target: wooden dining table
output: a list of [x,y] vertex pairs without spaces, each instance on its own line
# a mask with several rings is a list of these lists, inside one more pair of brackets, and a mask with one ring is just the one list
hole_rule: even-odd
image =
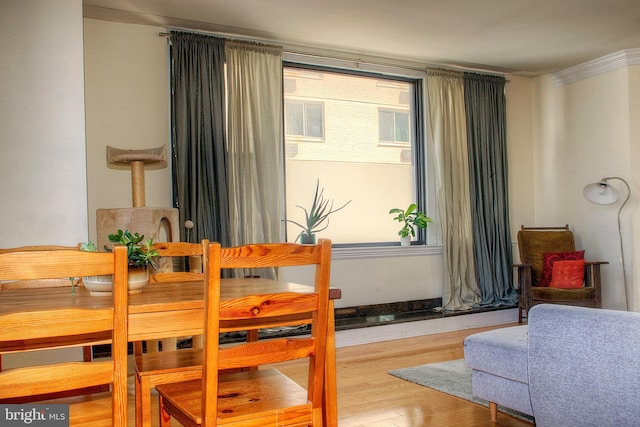
[[[183,282],[152,283],[143,288],[141,293],[129,295],[128,324],[128,341],[133,342],[203,334],[204,304],[204,281]],[[39,310],[71,307],[98,308],[112,304],[112,299],[107,296],[92,296],[84,287],[76,287],[73,296],[70,287],[10,290],[0,292],[0,314],[29,311],[31,307]],[[337,426],[337,397],[335,343],[334,300],[341,297],[341,289],[331,288],[330,293],[325,376],[324,387],[325,426]],[[253,294],[268,294],[284,292],[295,292],[308,293],[313,292],[313,287],[292,283],[261,278],[237,278],[221,280],[221,301]],[[19,349],[23,344],[17,342],[12,345]],[[12,349],[3,347],[3,351]]]

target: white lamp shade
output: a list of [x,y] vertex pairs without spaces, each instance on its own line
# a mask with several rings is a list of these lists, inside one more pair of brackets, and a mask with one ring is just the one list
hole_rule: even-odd
[[583,196],[589,201],[593,203],[602,205],[613,204],[619,200],[619,194],[617,190],[613,187],[604,182],[600,182],[594,183],[588,185],[584,187],[583,192]]

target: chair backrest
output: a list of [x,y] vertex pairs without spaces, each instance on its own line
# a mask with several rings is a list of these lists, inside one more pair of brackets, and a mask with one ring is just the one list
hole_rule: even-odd
[[[72,286],[70,278],[66,278],[64,279],[41,279],[33,281],[34,280],[16,280],[4,281],[0,280],[0,290],[37,288],[60,287]],[[32,245],[10,248],[0,248],[0,254],[12,252],[48,251],[63,250],[73,250],[79,248],[77,247],[57,245]]]
[[[309,358],[308,389],[308,400],[315,408],[320,408],[322,402],[329,301],[331,242],[327,239],[320,239],[317,245],[303,245],[287,243],[277,244],[255,244],[221,249],[217,243],[210,245],[205,304],[205,348],[203,370],[202,416],[204,425],[215,425],[217,410],[218,371],[276,363],[301,358]],[[225,295],[220,295],[220,277],[222,268],[253,268],[298,266],[315,265],[315,277],[313,287],[307,292],[287,292],[267,294],[260,292],[260,282],[265,279],[256,278],[256,287],[250,285],[225,288]],[[219,348],[219,332],[228,332],[240,329],[258,329],[301,324],[311,324],[310,336],[291,337],[248,342],[232,347]]]
[[177,242],[161,242],[153,245],[162,258],[171,258],[168,263],[171,271],[163,271],[153,272],[150,276],[150,283],[180,281],[203,280],[207,261],[209,240],[204,239],[199,243]]
[[[70,390],[101,384],[111,384],[113,397],[112,424],[116,426],[126,426],[127,422],[127,291],[128,263],[126,246],[115,246],[113,253],[98,253],[69,250],[10,252],[0,254],[0,280],[33,280],[101,275],[114,275],[113,306],[105,308],[86,308],[74,307],[71,303],[59,308],[54,307],[30,306],[26,299],[23,310],[0,310],[0,354],[8,352],[16,353],[24,349],[49,349],[59,347],[84,346],[111,336],[112,348],[112,358],[106,361],[94,362],[72,362],[22,367],[0,372],[0,399],[8,399],[33,396]],[[74,297],[69,293],[69,299]],[[20,342],[20,348],[15,347]],[[21,292],[16,290],[7,292]]]
[[573,233],[569,229],[569,225],[562,227],[526,227],[522,226],[517,235],[521,263],[531,265],[532,273],[532,285],[537,286],[542,276],[544,261],[544,253],[565,252],[571,252],[575,251],[575,245]]

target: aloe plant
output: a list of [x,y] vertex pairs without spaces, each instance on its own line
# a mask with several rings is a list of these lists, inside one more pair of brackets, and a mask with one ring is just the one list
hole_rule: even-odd
[[[320,188],[318,178],[312,204],[309,210],[299,205],[295,205],[304,211],[305,215],[305,222],[304,224],[291,220],[285,220],[302,228],[302,233],[309,235],[325,230],[329,225],[329,216],[334,213],[339,211],[349,204],[351,200],[345,203],[341,206],[335,209],[333,208],[334,202],[330,199],[325,199],[323,194],[324,190]],[[299,234],[296,241],[300,238]]]
[[388,214],[393,214],[397,215],[393,219],[403,224],[402,228],[399,230],[398,235],[403,238],[410,236],[415,237],[415,228],[426,228],[432,219],[428,217],[422,212],[419,211],[416,203],[411,203],[405,211],[405,209],[395,208],[390,210]]

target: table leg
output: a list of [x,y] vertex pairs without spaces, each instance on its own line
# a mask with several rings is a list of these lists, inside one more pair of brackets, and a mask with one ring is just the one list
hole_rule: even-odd
[[338,427],[337,400],[336,363],[335,340],[335,322],[334,301],[330,299],[329,303],[328,330],[327,332],[325,377],[323,407],[324,405],[324,425],[330,427]]

